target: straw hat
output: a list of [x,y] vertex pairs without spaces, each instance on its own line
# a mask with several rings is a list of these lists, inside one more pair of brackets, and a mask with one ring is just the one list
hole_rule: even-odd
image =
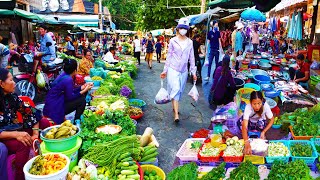
[[9,44],[9,49],[12,50],[17,48],[17,45],[12,43]]

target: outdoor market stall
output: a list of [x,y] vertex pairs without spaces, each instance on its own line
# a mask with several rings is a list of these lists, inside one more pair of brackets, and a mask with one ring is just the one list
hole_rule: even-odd
[[[95,68],[90,69],[90,76],[86,77],[85,82],[94,82],[94,87],[88,94],[86,99],[89,104],[83,114],[81,119],[74,122],[78,125],[73,125],[70,121],[66,121],[60,125],[53,126],[46,129],[41,132],[41,138],[43,141],[40,146],[43,156],[39,155],[29,161],[25,166],[24,173],[30,179],[52,178],[57,177],[64,179],[97,179],[101,180],[110,179],[142,179],[145,177],[163,180],[165,179],[165,173],[158,167],[158,161],[157,157],[159,144],[156,139],[151,128],[147,127],[142,135],[136,135],[136,128],[137,122],[143,115],[143,110],[146,104],[143,100],[135,99],[135,89],[132,77],[137,77],[136,59],[120,56],[121,60],[118,64],[109,64],[97,59],[95,62]],[[59,162],[59,166],[49,167],[50,162],[55,160]],[[60,58],[72,58],[79,61],[79,59],[60,53]]]

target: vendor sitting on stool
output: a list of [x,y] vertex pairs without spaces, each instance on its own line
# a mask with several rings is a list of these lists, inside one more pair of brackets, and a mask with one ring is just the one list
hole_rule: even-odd
[[[237,122],[238,126],[242,131],[242,136],[245,142],[245,154],[250,154],[252,153],[250,143],[248,140],[249,136],[248,135],[248,131],[251,132],[259,132],[260,134],[260,138],[262,139],[266,139],[265,133],[270,129],[274,122],[274,117],[269,105],[266,103],[260,91],[253,91],[250,96],[250,104],[247,104],[242,118]],[[269,121],[268,125],[267,123],[267,118]]]
[[298,54],[297,59],[298,69],[295,69],[291,67],[289,69],[290,79],[295,81],[297,83],[301,83],[299,82],[305,83],[309,80],[310,76],[310,64],[304,61],[304,55],[302,54]]

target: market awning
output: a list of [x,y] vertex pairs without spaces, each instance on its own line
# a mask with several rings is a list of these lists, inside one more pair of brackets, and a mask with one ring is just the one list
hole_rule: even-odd
[[298,4],[299,3],[307,3],[307,0],[283,0],[275,6],[275,7],[271,10],[274,11],[276,12],[291,6],[294,5]]
[[15,15],[19,16],[24,19],[31,20],[43,20],[42,17],[37,14],[32,13],[30,12],[15,8],[14,10],[0,9],[0,16],[17,16]]
[[221,18],[220,21],[224,23],[229,23],[239,20],[240,16],[240,14],[239,13],[235,13],[233,14],[232,14],[228,16]]
[[68,22],[70,21],[64,23],[75,25],[81,27],[98,27],[99,23],[98,25],[98,22]]
[[276,4],[280,2],[282,0],[267,0],[269,1],[263,0],[212,0],[214,1],[210,1],[208,4],[209,7],[219,7],[228,9],[239,8],[246,8],[256,6],[256,10],[257,9],[263,12],[267,12],[271,9],[276,6]]

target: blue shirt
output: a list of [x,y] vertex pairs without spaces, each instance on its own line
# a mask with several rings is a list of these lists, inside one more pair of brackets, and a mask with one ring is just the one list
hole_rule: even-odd
[[162,46],[160,42],[157,42],[155,46],[156,48],[156,52],[161,52],[161,50]]
[[221,32],[217,31],[213,32],[212,30],[210,31],[209,31],[207,39],[210,40],[210,49],[213,50],[219,50],[220,45],[219,44],[219,38],[221,38],[220,33]]
[[236,34],[236,39],[235,48],[235,52],[242,51],[243,51],[242,47],[243,43],[243,37],[241,32],[239,30]]
[[[56,52],[53,39],[52,38],[47,32],[43,37],[41,35],[40,38],[40,52],[42,52],[47,53],[52,55],[50,55],[42,56],[42,61],[46,63],[47,63],[54,60],[55,58],[56,60]],[[47,47],[46,48],[46,44],[47,42],[51,42],[52,44],[51,46]]]

